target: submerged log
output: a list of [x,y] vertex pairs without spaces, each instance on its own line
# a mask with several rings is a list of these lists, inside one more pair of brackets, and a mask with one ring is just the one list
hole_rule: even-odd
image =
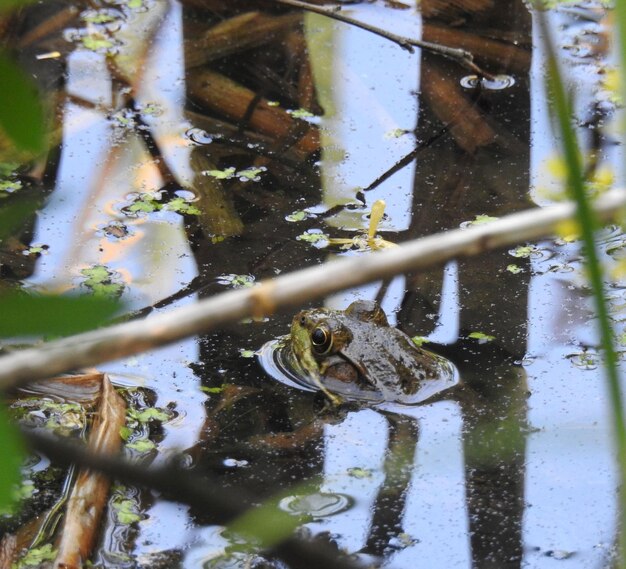
[[468,14],[473,14],[490,10],[494,4],[494,0],[422,0],[419,5],[420,12],[424,18],[438,18],[447,21],[453,20]]
[[280,16],[271,16],[254,11],[238,15],[222,22],[211,28],[199,38],[186,40],[184,45],[185,55],[185,65],[187,69],[199,66],[214,60],[269,43],[287,34],[302,22],[302,14],[294,13],[287,14]]
[[[100,528],[100,521],[109,495],[110,481],[105,475],[84,469],[79,472],[75,485],[69,499],[63,528],[58,546],[58,552],[53,567],[60,569],[79,569],[90,556]],[[116,455],[121,447],[120,429],[125,423],[126,406],[124,401],[116,392],[106,375],[101,375],[102,388],[92,429],[89,437],[88,448],[93,452],[102,455]]]
[[318,102],[311,61],[308,52],[307,43],[306,39],[302,31],[289,33],[285,40],[286,54],[290,61],[290,65],[297,70],[297,81],[298,103],[299,107],[307,110],[317,115],[323,115],[323,110]]
[[213,177],[203,174],[203,172],[218,169],[207,157],[203,148],[195,148],[191,155],[191,165],[194,171],[194,177],[192,185],[194,191],[198,197],[198,201],[195,205],[199,206],[200,211],[199,222],[207,236],[221,236],[225,237],[239,235],[243,232],[244,226],[235,208],[230,196],[225,190],[221,182]]
[[459,147],[471,154],[478,148],[489,144],[495,140],[496,135],[480,113],[465,97],[456,81],[439,71],[436,66],[429,64],[425,58],[422,64],[421,90],[425,100],[439,120],[447,126]]
[[268,101],[251,90],[220,74],[210,70],[206,69],[190,74],[188,81],[188,93],[192,99],[211,110],[233,120],[240,122],[249,116],[246,126],[254,130],[271,137],[277,142],[283,144],[292,140],[297,148],[307,154],[313,153],[319,150],[319,133],[316,127],[309,125],[305,122],[295,119],[283,109],[269,105]]
[[448,27],[434,25],[426,22],[423,27],[423,40],[469,51],[481,63],[489,65],[490,69],[494,68],[522,74],[528,73],[531,62],[531,53],[527,50],[508,43],[487,38]]
[[17,551],[17,539],[15,535],[11,534],[5,534],[0,541],[0,569],[11,569],[16,559]]

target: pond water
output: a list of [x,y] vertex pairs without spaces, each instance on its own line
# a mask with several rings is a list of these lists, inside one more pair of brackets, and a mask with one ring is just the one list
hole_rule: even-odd
[[[371,204],[383,198],[388,206],[378,233],[388,241],[398,242],[558,200],[564,179],[545,92],[545,65],[537,26],[524,1],[421,2],[422,15],[410,1],[346,3],[340,13],[410,37],[470,49],[481,68],[502,76],[498,82],[482,82],[453,60],[417,50],[412,55],[388,40],[345,23],[260,2],[134,0],[129,3],[99,1],[73,7],[51,1],[45,10],[27,12],[20,21],[23,44],[19,57],[56,101],[59,141],[45,168],[31,173],[32,186],[48,196],[23,244],[46,249],[4,266],[4,276],[36,291],[89,290],[88,269],[102,266],[126,306],[145,317],[341,255],[363,255],[363,247],[341,248],[328,239],[354,237],[367,230]],[[280,509],[312,516],[302,532],[386,567],[609,567],[616,539],[616,476],[607,400],[593,312],[578,240],[564,236],[468,259],[337,294],[323,300],[326,307],[343,309],[356,299],[378,299],[392,323],[451,360],[473,395],[410,406],[387,404],[330,411],[321,395],[273,380],[254,356],[267,341],[290,332],[291,313],[249,322],[101,367],[117,385],[154,391],[157,407],[175,409],[175,417],[161,425],[156,448],[135,459],[157,465],[180,455],[194,471],[218,477],[226,492],[244,488],[259,500],[281,494]],[[237,540],[208,512],[162,500],[152,493],[124,490],[140,520],[127,525],[109,511],[92,562],[101,567],[280,567],[284,565],[237,548]],[[614,57],[610,50],[610,17],[599,2],[567,3],[549,13],[575,106],[581,144],[592,155],[597,186],[617,184],[623,177],[614,98],[607,83]],[[608,227],[597,236],[602,258],[611,272],[622,256],[625,238],[619,227]],[[606,283],[617,334],[623,338],[626,298],[623,282]]]

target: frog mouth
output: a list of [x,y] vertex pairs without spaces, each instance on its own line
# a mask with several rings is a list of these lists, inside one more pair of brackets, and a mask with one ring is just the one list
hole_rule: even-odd
[[[329,365],[326,366],[326,369],[336,366],[345,365],[356,371],[356,376],[352,382],[357,384],[359,388],[372,391],[379,391],[370,377],[365,368],[361,363],[351,358],[343,351],[338,351],[333,357],[329,358]],[[328,374],[323,370],[320,371],[323,379]]]

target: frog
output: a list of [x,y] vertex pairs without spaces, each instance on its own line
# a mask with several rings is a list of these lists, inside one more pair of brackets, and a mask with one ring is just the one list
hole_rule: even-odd
[[352,303],[344,310],[321,308],[300,311],[293,317],[290,334],[286,341],[286,361],[295,373],[304,377],[309,384],[324,392],[331,401],[338,403],[345,399],[351,400],[356,399],[374,402],[393,402],[405,404],[417,404],[430,400],[459,383],[458,373],[453,363],[433,352],[417,346],[407,334],[389,324],[386,314],[377,302],[366,300],[359,300]]

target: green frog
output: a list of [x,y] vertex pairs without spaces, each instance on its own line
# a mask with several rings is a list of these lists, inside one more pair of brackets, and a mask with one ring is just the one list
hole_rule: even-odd
[[295,372],[323,391],[333,401],[338,403],[342,399],[361,399],[377,402],[387,401],[408,404],[416,404],[428,400],[458,383],[458,374],[453,364],[441,356],[416,346],[409,336],[389,325],[386,315],[376,302],[360,300],[352,303],[345,311],[322,308],[302,311],[294,317],[286,347],[288,354],[285,359]]

